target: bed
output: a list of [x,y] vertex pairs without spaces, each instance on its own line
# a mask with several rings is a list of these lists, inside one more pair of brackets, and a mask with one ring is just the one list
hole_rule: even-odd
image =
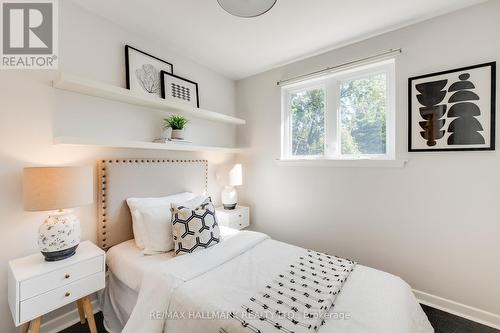
[[[205,332],[223,333],[264,332],[342,332],[425,333],[434,332],[408,285],[396,276],[355,263],[350,260],[326,255],[274,240],[262,233],[247,231],[237,231],[221,227],[221,242],[207,249],[182,256],[175,256],[170,252],[148,256],[143,255],[134,243],[130,215],[125,201],[128,197],[159,196],[187,191],[195,193],[207,192],[207,180],[208,168],[206,160],[121,159],[117,160],[104,160],[99,163],[99,245],[107,251],[108,278],[106,288],[100,296],[106,327],[110,332],[186,333]],[[286,306],[274,296],[286,297],[278,287],[283,285],[280,281],[300,280],[299,276],[282,275],[291,272],[290,268],[309,262],[321,265],[319,257],[343,267],[334,295],[320,319],[309,317],[307,322],[319,324],[299,327],[292,317],[264,319],[261,313],[252,313],[247,305],[261,305],[265,309]],[[240,315],[250,313],[258,316],[246,317]],[[266,299],[266,304],[259,303],[259,299]],[[294,299],[301,304],[304,298]],[[312,278],[305,273],[302,278]]]

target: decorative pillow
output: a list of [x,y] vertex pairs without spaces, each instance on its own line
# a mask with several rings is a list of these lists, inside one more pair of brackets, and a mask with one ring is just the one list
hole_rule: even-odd
[[152,198],[131,198],[127,199],[127,203],[130,209],[132,218],[134,238],[137,246],[142,250],[144,254],[153,254],[167,252],[173,249],[174,245],[172,239],[172,230],[170,206],[173,202],[181,202],[192,199],[194,196],[192,193],[186,192],[164,197]]
[[216,218],[215,209],[210,197],[208,197],[198,205],[194,207],[188,207],[200,199],[196,198],[189,202],[178,204],[173,203],[171,207],[172,216],[173,234],[174,249],[175,255],[180,255],[205,249],[220,242],[220,232]]

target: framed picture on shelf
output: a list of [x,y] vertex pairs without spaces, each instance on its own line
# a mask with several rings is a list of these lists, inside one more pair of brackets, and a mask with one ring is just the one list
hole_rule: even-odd
[[456,151],[495,150],[495,116],[496,62],[482,64],[445,71],[409,78],[408,83],[409,104],[408,145],[408,152]]
[[160,75],[161,79],[161,97],[167,100],[175,101],[179,102],[195,107],[199,108],[199,102],[198,85],[197,83],[181,77],[175,75],[166,71],[162,71]]
[[125,49],[126,79],[126,86],[129,90],[147,95],[161,96],[160,88],[161,84],[160,79],[160,75],[161,71],[173,73],[173,65],[170,63],[126,44]]

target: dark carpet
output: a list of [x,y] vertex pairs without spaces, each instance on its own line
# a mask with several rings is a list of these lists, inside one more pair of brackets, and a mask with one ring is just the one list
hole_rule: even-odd
[[451,314],[425,305],[421,305],[428,318],[435,330],[435,333],[500,333],[500,330],[495,329]]
[[[78,323],[74,325],[59,332],[60,333],[86,333],[90,332],[87,324],[82,325],[79,321]],[[95,320],[97,328],[98,333],[107,333],[103,325],[103,317],[102,312],[99,312],[95,314]]]
[[[435,330],[435,333],[500,333],[500,330],[495,329],[448,313],[428,306],[422,305],[423,310],[427,315],[431,323]],[[78,323],[60,332],[61,333],[85,333],[89,332],[87,324],[83,325]],[[107,333],[102,323],[103,319],[101,311],[95,315],[97,327],[99,333]]]

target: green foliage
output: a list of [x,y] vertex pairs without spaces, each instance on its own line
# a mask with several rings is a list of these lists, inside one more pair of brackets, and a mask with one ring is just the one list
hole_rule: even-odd
[[[385,74],[377,74],[347,81],[340,82],[339,97],[339,110],[340,152],[344,155],[377,154],[386,154],[386,115],[387,103],[386,78]],[[296,156],[304,156],[323,155],[325,151],[325,90],[321,88],[305,89],[290,94],[290,103],[292,154]]]
[[290,98],[292,127],[291,131],[292,143],[292,155],[322,155],[324,151],[325,121],[325,93],[323,89],[312,89],[305,90],[291,94]]
[[342,154],[385,154],[386,152],[386,87],[386,79],[385,74],[379,74],[367,78],[363,78],[342,82],[340,89],[341,130],[341,150]]
[[164,118],[164,123],[163,127],[166,128],[171,128],[174,130],[181,130],[185,127],[188,122],[188,121],[185,117],[177,115],[172,115],[165,119]]

